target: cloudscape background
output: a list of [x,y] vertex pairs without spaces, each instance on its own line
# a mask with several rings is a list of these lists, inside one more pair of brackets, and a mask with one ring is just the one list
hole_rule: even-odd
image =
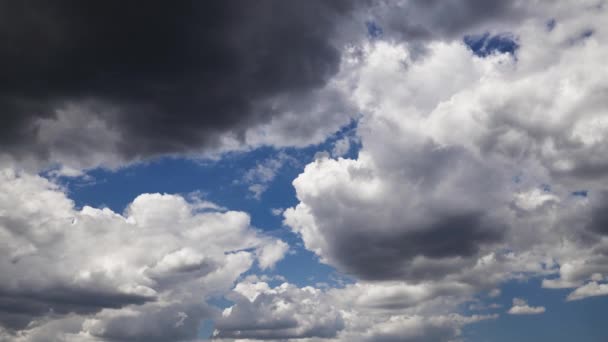
[[608,306],[608,6],[604,0],[524,1],[449,0],[275,1],[34,1],[0,2],[0,341],[303,341],[406,342],[606,341],[608,334],[604,316]]

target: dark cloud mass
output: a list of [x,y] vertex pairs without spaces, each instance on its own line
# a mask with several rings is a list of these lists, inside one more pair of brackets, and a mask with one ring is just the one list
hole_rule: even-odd
[[154,298],[138,295],[114,293],[100,293],[92,290],[73,288],[56,288],[40,291],[0,290],[0,324],[14,329],[23,329],[30,323],[33,317],[40,317],[52,313],[60,315],[71,313],[87,314],[96,312],[104,308],[119,308],[131,304],[136,304],[140,305],[148,301],[154,300]]
[[121,136],[117,153],[127,158],[165,153],[182,152],[215,144],[219,135],[225,133],[242,134],[246,127],[267,120],[271,112],[266,102],[274,96],[300,94],[322,86],[339,69],[340,53],[330,38],[338,17],[346,13],[350,6],[340,1],[259,1],[249,7],[238,1],[205,2],[183,1],[171,3],[156,1],[124,3],[120,1],[86,2],[65,0],[53,2],[36,1],[4,2],[0,5],[0,63],[5,66],[1,70],[0,103],[3,124],[0,130],[0,147],[14,155],[34,151],[43,155],[49,147],[39,145],[37,126],[38,119],[55,117],[57,110],[71,104],[92,106],[92,114],[99,117]]
[[[467,213],[455,215],[447,215],[426,226],[420,227],[396,227],[383,234],[372,230],[365,230],[355,234],[335,236],[328,239],[335,247],[332,251],[332,258],[338,260],[342,269],[363,279],[372,280],[400,279],[405,278],[415,281],[430,279],[440,279],[453,271],[453,264],[448,261],[475,257],[479,251],[481,246],[499,243],[504,238],[505,227],[492,222],[478,213]],[[423,257],[434,263],[445,261],[446,265],[439,267],[434,267],[429,264],[424,267],[418,267],[413,264],[415,257]]]
[[587,229],[598,234],[603,235],[608,235],[608,191],[604,190],[605,191],[601,191],[598,197],[597,202],[591,209],[589,221],[587,225]]

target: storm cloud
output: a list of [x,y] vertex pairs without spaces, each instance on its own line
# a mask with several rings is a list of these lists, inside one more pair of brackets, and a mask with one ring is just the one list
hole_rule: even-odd
[[[31,152],[45,158],[51,148],[71,148],[67,146],[50,146],[43,144],[41,125],[43,119],[56,120],[59,111],[75,106],[79,111],[88,112],[92,120],[101,120],[118,138],[114,147],[116,153],[126,159],[169,153],[184,153],[219,145],[220,134],[229,134],[241,140],[246,128],[269,120],[278,114],[273,108],[273,98],[304,95],[323,86],[339,69],[341,49],[332,42],[334,27],[352,6],[346,2],[304,1],[260,1],[249,7],[238,1],[205,2],[185,1],[169,4],[165,2],[127,3],[116,1],[83,2],[65,0],[51,3],[41,1],[5,2],[0,7],[0,37],[4,43],[0,49],[0,64],[7,66],[1,70],[0,110],[3,114],[0,142],[3,151],[18,157]],[[73,134],[63,140],[80,145],[82,137]]]

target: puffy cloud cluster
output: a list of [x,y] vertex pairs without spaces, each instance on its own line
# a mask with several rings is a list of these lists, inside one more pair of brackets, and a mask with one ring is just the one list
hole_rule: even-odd
[[420,285],[406,285],[402,283],[381,284],[357,283],[344,288],[322,289],[311,287],[300,288],[288,283],[284,283],[274,288],[257,279],[248,279],[236,285],[230,298],[235,304],[224,310],[222,317],[217,322],[214,337],[223,341],[269,339],[273,340],[300,339],[307,341],[421,341],[451,341],[461,334],[461,328],[465,325],[483,320],[496,318],[496,315],[483,315],[463,316],[455,314],[435,314],[441,309],[453,308],[462,301],[454,296],[452,301],[445,297],[441,300],[429,300],[449,294],[466,293],[468,289],[446,285],[434,288]]
[[240,275],[251,268],[256,259],[261,268],[273,267],[286,251],[286,244],[279,240],[263,236],[251,227],[249,216],[242,212],[213,210],[204,202],[188,202],[178,195],[142,194],[129,205],[123,215],[109,210],[86,207],[75,209],[74,204],[58,186],[41,177],[7,169],[0,172],[0,247],[0,324],[13,341],[35,341],[43,337],[47,340],[85,340],[89,339],[165,341],[197,338],[202,318],[212,318],[219,312],[205,303],[205,299],[226,293]]
[[285,222],[323,262],[358,278],[377,281],[403,281],[411,284],[452,282],[486,291],[507,280],[532,274],[546,276],[544,287],[580,287],[570,295],[570,299],[602,293],[606,275],[605,192],[606,169],[604,160],[608,147],[606,118],[608,74],[604,61],[608,53],[607,11],[593,2],[552,4],[539,2],[534,6],[544,14],[522,17],[516,25],[499,26],[518,42],[516,51],[477,54],[460,39],[424,42],[424,53],[420,55],[419,44],[378,39],[350,52],[348,71],[343,74],[352,101],[362,114],[357,130],[362,146],[356,159],[320,158],[309,164],[294,182],[300,204],[284,211]]
[[222,318],[217,321],[215,337],[220,338],[256,339],[279,339],[302,338],[328,338],[335,337],[338,331],[344,329],[344,320],[339,310],[333,306],[328,294],[321,290],[310,287],[299,288],[288,283],[284,283],[276,288],[271,288],[266,282],[245,282],[239,284],[235,287],[233,295],[229,298],[236,304],[224,310]]

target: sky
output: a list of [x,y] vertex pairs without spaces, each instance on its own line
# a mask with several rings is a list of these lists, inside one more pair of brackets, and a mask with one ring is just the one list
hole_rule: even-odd
[[145,2],[60,0],[51,2],[37,1],[0,2],[0,113],[0,342],[214,341],[401,342],[605,341],[608,334],[604,314],[608,308],[608,65],[608,4],[602,0],[522,0],[211,1]]

